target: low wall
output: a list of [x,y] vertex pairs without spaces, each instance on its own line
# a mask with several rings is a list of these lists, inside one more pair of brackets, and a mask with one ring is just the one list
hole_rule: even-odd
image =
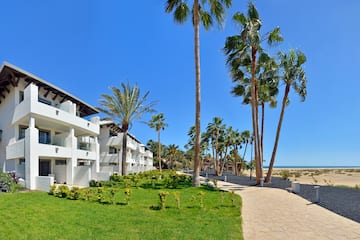
[[36,190],[40,190],[42,191],[49,192],[50,188],[51,185],[54,184],[54,177],[52,176],[37,176],[35,177],[36,185]]
[[109,181],[110,179],[110,177],[111,173],[109,172],[98,172],[97,175],[97,180],[100,181]]
[[82,186],[86,187],[89,186],[89,183],[91,179],[91,170],[90,166],[78,166],[74,168],[74,181],[73,185]]

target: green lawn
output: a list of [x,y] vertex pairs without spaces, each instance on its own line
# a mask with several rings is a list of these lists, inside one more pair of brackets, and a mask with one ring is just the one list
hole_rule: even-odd
[[[71,200],[55,197],[42,192],[33,192],[9,194],[0,194],[1,215],[0,220],[0,239],[106,239],[221,239],[242,239],[241,208],[241,198],[235,195],[235,205],[231,201],[231,194],[202,188],[164,189],[170,193],[167,198],[166,210],[155,210],[159,203],[158,190],[152,189],[132,188],[131,200],[129,205],[124,205],[125,196],[121,188],[116,197],[117,204],[113,205],[81,200]],[[204,192],[204,205],[201,209],[199,200],[192,201],[193,196],[197,196],[200,191]],[[181,206],[178,210],[173,194],[174,190],[180,193]]]

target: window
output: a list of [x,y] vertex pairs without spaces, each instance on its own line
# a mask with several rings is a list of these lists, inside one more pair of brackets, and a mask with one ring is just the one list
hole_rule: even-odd
[[2,140],[2,135],[3,131],[1,129],[0,131],[0,143]]
[[44,98],[38,97],[38,101],[45,104],[50,105],[52,105],[51,101]]
[[49,144],[51,143],[50,132],[48,131],[43,130],[39,130],[39,143],[45,144]]
[[19,126],[19,140],[22,139],[26,138],[25,137],[25,132],[27,128],[28,127],[23,126]]
[[117,148],[113,147],[114,146],[109,146],[109,154],[114,154],[118,153],[118,152]]
[[19,103],[21,103],[24,99],[24,91],[19,91]]
[[56,160],[55,163],[55,165],[66,165],[66,160]]
[[19,165],[24,165],[25,163],[25,159],[19,159]]

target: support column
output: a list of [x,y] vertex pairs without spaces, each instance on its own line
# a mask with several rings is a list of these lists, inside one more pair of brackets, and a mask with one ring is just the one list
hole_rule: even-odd
[[71,149],[71,158],[67,160],[66,171],[67,171],[66,178],[66,183],[70,185],[72,185],[74,181],[74,167],[78,166],[77,165],[77,154],[76,156],[77,148],[77,139],[75,136],[75,130],[72,128],[71,128],[68,136],[66,139],[66,147],[72,148]]
[[95,168],[96,172],[97,174],[100,170],[100,146],[98,142],[98,138],[99,137],[95,136],[95,143],[96,159],[95,163],[96,169]]
[[24,139],[25,145],[25,184],[26,188],[33,190],[36,189],[36,178],[39,174],[39,158],[37,149],[39,148],[38,137],[39,132],[37,128],[35,128],[35,119],[34,117],[30,117],[29,122],[29,127],[26,129],[25,134],[25,141]]

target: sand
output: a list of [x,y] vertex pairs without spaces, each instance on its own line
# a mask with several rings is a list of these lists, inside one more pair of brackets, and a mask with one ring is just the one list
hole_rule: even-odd
[[[302,184],[310,184],[326,186],[340,186],[353,187],[360,188],[360,169],[339,169],[333,168],[331,169],[274,169],[273,176],[281,177],[285,173],[289,173],[288,179],[291,181],[296,181]],[[265,175],[268,169],[264,169]]]

